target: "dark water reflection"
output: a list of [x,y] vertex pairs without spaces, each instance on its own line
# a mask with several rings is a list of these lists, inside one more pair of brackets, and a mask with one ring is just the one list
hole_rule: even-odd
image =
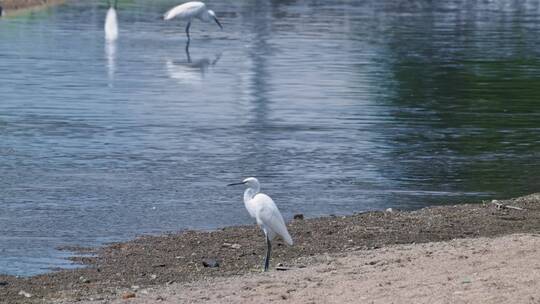
[[241,203],[241,190],[223,187],[227,183],[251,175],[260,176],[264,190],[274,197],[287,219],[297,212],[313,216],[387,208],[418,208],[422,206],[518,195],[538,191],[540,162],[540,56],[539,46],[540,6],[536,1],[255,1],[244,2],[214,1],[210,4],[223,22],[224,32],[212,24],[193,23],[189,58],[185,52],[184,24],[160,22],[159,16],[176,1],[149,1],[119,1],[120,36],[116,44],[106,45],[102,33],[107,4],[94,1],[81,1],[35,13],[0,20],[0,207],[0,273],[31,274],[67,264],[55,247],[70,244],[93,245],[137,235],[190,228],[204,229],[251,222]]

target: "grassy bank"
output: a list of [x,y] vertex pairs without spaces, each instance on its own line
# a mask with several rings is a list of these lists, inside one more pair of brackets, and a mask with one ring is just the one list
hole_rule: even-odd
[[4,15],[9,15],[14,14],[18,12],[30,9],[34,9],[46,7],[50,5],[60,4],[64,2],[64,0],[0,0],[0,7],[2,7]]

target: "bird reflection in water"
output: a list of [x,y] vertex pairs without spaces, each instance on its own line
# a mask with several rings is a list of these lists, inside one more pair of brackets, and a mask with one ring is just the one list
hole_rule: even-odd
[[209,69],[217,64],[221,57],[221,52],[215,55],[214,58],[205,57],[198,59],[192,59],[189,49],[189,41],[185,46],[186,60],[178,61],[170,59],[167,60],[165,66],[167,73],[169,77],[176,80],[181,84],[193,84],[202,82],[204,76]]
[[107,62],[108,87],[112,87],[113,86],[114,76],[116,68],[116,41],[106,41],[105,46],[105,54]]

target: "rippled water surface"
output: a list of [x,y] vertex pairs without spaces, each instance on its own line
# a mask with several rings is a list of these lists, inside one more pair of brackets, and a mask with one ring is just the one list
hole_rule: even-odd
[[408,209],[431,205],[519,195],[540,190],[540,7],[537,1],[332,1],[209,1],[224,26],[223,32],[214,24],[193,23],[190,53],[185,52],[184,22],[164,22],[158,17],[176,1],[119,1],[120,36],[116,44],[104,43],[105,1],[74,1],[50,9],[0,18],[0,273],[29,275],[68,265],[58,245],[96,245],[142,234],[187,229],[209,229],[252,222],[242,204],[242,189],[224,187],[247,176],[259,176],[263,190],[273,197],[288,220],[297,212],[312,217],[394,207]]

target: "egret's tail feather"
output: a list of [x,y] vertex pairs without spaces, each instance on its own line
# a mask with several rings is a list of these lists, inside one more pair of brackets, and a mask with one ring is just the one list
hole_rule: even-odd
[[167,13],[163,15],[162,19],[166,21],[169,20],[170,20],[174,17],[169,16],[171,15]]
[[293,245],[293,241],[292,238],[288,232],[288,230],[286,234],[281,236],[282,238],[287,244],[292,246]]
[[173,10],[175,9],[172,9],[163,14],[162,18],[166,21],[169,20],[173,19],[176,16],[173,14]]

